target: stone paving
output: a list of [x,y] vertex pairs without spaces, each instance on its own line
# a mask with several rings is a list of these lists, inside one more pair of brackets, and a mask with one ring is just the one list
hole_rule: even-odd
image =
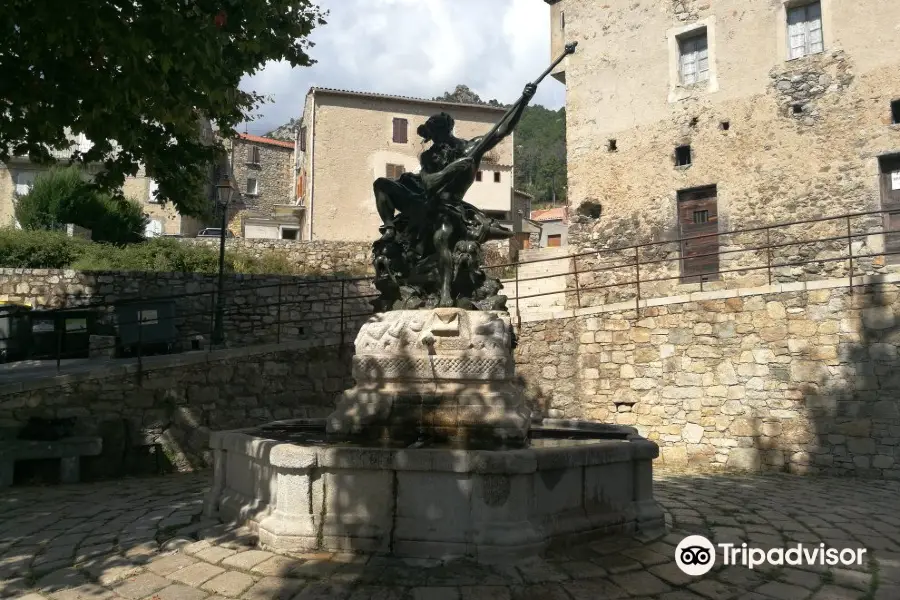
[[[637,598],[660,600],[899,600],[900,588],[900,483],[780,476],[710,476],[672,473],[657,476],[657,497],[666,511],[669,533],[651,543],[628,539],[607,539],[553,551],[544,558],[508,565],[483,566],[464,561],[443,563],[328,553],[277,555],[256,547],[255,536],[246,530],[231,530],[201,517],[202,501],[210,477],[206,473],[68,486],[16,488],[0,493],[0,596],[28,600],[219,600],[226,598],[250,600],[590,600]],[[694,577],[683,574],[674,563],[674,546],[687,535],[705,534],[717,543],[743,542],[763,548],[822,543],[835,548],[868,548],[862,566],[849,568],[814,566],[756,567],[716,565],[707,575]]]

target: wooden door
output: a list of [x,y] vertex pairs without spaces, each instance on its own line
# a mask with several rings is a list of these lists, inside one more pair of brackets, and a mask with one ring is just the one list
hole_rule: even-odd
[[530,234],[526,232],[520,232],[516,234],[518,242],[518,248],[525,250],[530,249]]
[[[717,195],[715,186],[682,191],[678,192],[678,217],[680,238],[689,238],[718,232]],[[696,239],[689,239],[681,242],[682,272],[682,281],[689,282],[714,279],[719,271],[718,242],[717,235]]]
[[554,235],[548,235],[547,242],[548,247],[561,247],[561,234],[556,234]]
[[879,161],[881,174],[880,181],[882,209],[890,211],[884,215],[884,232],[885,258],[887,262],[895,264],[900,263],[900,155],[881,157]]

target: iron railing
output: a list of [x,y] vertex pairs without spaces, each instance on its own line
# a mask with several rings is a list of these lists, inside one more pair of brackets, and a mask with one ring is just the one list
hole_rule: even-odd
[[[886,233],[900,237],[900,230],[886,229],[884,216],[893,211],[875,210],[772,224],[574,253],[565,256],[494,265],[489,268],[499,272],[513,270],[512,276],[503,283],[514,291],[516,312],[521,326],[521,302],[528,299],[563,294],[566,308],[586,308],[609,303],[632,300],[639,311],[641,300],[700,291],[839,277],[848,277],[848,286],[862,285],[859,276],[884,273],[890,268],[886,257],[897,255],[900,251],[873,250],[871,246],[886,245]],[[521,272],[531,264],[567,261],[567,267],[557,273],[526,277]],[[684,243],[716,237],[716,251],[683,256],[681,251]],[[684,273],[685,262],[715,256],[718,267],[702,273]],[[527,283],[565,278],[564,288],[520,293]]]
[[[559,257],[493,265],[487,269],[511,274],[506,283],[521,328],[522,300],[562,293],[568,308],[585,308],[616,301],[632,301],[639,313],[641,300],[699,290],[745,287],[749,279],[758,285],[846,276],[849,288],[865,284],[859,276],[882,273],[888,268],[886,258],[900,251],[875,251],[870,247],[885,243],[885,233],[900,236],[900,231],[885,229],[883,217],[890,211],[878,210],[795,221],[581,252]],[[358,328],[357,324],[373,313],[368,301],[376,296],[371,277],[329,278],[232,285],[223,290],[226,346],[271,343],[325,336],[338,338],[343,348]],[[211,341],[215,321],[216,289],[210,289],[191,293],[130,299],[107,303],[75,303],[64,308],[32,312],[46,317],[62,311],[92,309],[105,316],[107,329],[113,327],[115,307],[128,303],[176,302],[176,326],[180,347],[190,349],[197,336],[203,336],[205,349],[213,349]],[[686,260],[714,256],[719,260],[717,269],[688,277],[681,271],[685,260],[680,251],[684,242],[713,237],[729,243],[712,252],[692,255]],[[520,273],[530,265],[569,260],[564,271],[525,278]],[[65,349],[65,331],[58,331],[55,352],[30,358],[56,359],[57,367],[72,354]],[[563,289],[523,293],[530,282],[563,278]],[[791,239],[791,228],[800,229],[804,234]],[[12,336],[0,339],[9,343]]]

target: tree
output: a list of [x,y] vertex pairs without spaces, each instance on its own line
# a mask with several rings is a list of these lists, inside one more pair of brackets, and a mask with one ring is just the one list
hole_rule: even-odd
[[65,224],[72,223],[91,230],[92,240],[117,244],[126,244],[143,240],[143,233],[147,220],[138,202],[99,190],[84,179],[81,171],[76,166],[63,169],[53,169],[37,177],[31,191],[17,201],[15,211],[17,220],[24,229],[41,230],[56,230]]
[[264,98],[260,95],[237,89],[242,76],[258,71],[266,62],[284,60],[295,66],[309,66],[314,62],[308,55],[308,37],[315,26],[324,24],[324,14],[309,0],[65,0],[1,0],[0,5],[0,161],[8,161],[10,154],[28,156],[37,163],[53,163],[50,151],[69,149],[71,134],[82,134],[94,144],[85,152],[75,151],[74,161],[85,164],[102,162],[104,169],[94,180],[98,187],[120,197],[125,176],[136,174],[141,162],[158,183],[160,198],[171,201],[184,214],[197,215],[203,212],[201,189],[209,166],[222,152],[221,144],[205,142],[197,119],[208,119],[225,138],[236,135],[235,127],[247,119]]

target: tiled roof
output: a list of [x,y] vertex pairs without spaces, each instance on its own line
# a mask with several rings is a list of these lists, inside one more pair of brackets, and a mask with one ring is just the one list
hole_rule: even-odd
[[536,221],[543,222],[547,221],[560,220],[564,221],[566,218],[566,211],[565,207],[560,207],[556,208],[539,210],[535,210],[531,212],[531,219]]
[[293,149],[295,144],[292,142],[259,136],[239,132],[238,137],[247,141],[278,146]]
[[530,199],[534,199],[534,196],[526,192],[516,189],[513,190],[516,195],[523,196]]
[[505,112],[507,108],[486,105],[438,101],[406,96],[347,90],[333,88],[317,87],[311,87],[308,93],[321,93],[364,98],[383,99],[447,107],[465,107],[491,111],[495,111],[499,113]]

